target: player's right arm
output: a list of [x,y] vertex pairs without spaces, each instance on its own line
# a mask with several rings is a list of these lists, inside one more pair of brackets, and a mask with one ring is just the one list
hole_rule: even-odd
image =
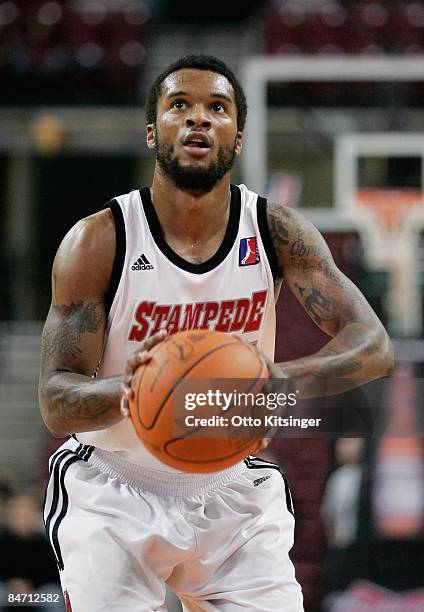
[[41,413],[47,427],[54,436],[61,437],[74,433],[107,428],[120,420],[121,376],[104,379],[92,378],[101,357],[106,323],[106,313],[105,300],[109,284],[115,252],[115,231],[112,212],[108,209],[80,221],[67,234],[59,248],[53,265],[52,280],[52,301],[42,336],[41,366],[39,392]]

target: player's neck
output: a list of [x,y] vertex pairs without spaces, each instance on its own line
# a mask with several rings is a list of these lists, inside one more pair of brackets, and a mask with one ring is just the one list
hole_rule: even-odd
[[152,185],[152,200],[157,214],[165,235],[172,235],[189,237],[193,239],[200,239],[204,236],[209,236],[228,224],[230,193],[230,178],[228,174],[208,193],[198,192],[190,192],[178,189],[172,181],[161,173],[155,172]]

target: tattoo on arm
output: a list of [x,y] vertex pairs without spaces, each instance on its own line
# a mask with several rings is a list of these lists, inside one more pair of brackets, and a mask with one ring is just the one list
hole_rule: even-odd
[[80,431],[85,431],[103,428],[119,420],[120,377],[98,380],[90,378],[90,373],[84,374],[77,373],[74,369],[79,360],[83,358],[83,338],[85,334],[96,334],[106,322],[102,307],[102,302],[78,302],[67,305],[53,306],[50,317],[58,316],[58,321],[47,323],[42,340],[43,372],[41,379],[40,396],[43,400],[44,408],[44,416],[48,419],[50,428],[59,436]]
[[302,301],[306,310],[317,324],[317,325],[321,325],[326,321],[331,321],[336,315],[335,309],[332,307],[330,299],[325,297],[321,291],[312,287],[308,290],[297,283],[294,284],[299,293],[300,300]]
[[340,353],[333,348],[326,346],[319,351],[320,356],[325,357],[336,357],[337,359],[332,361],[331,366],[327,364],[322,366],[316,373],[316,376],[320,377],[321,376],[326,377],[331,376],[335,378],[339,377],[342,378],[347,375],[355,373],[362,369],[363,365],[360,361],[352,358],[346,358],[340,359]]
[[295,240],[292,244],[290,248],[290,255],[295,256],[301,257],[318,256],[320,255],[318,246],[310,245],[305,244],[301,236]]
[[330,315],[329,308],[330,305],[329,300],[324,297],[321,292],[316,289],[312,288],[306,298],[304,302],[306,310],[312,315],[317,324],[321,325],[323,323],[324,317]]
[[[326,324],[335,324],[339,321],[352,322],[354,318],[352,306],[353,302],[348,303],[346,297],[349,292],[344,278],[336,268],[331,256],[324,246],[315,242],[313,237],[308,238],[303,229],[298,228],[294,231],[295,239],[290,245],[289,258],[289,265],[294,274],[294,287],[298,293],[298,297],[307,312],[318,326],[322,326]],[[334,298],[335,294],[339,295],[339,299]]]
[[287,224],[281,215],[281,207],[271,204],[268,207],[268,213],[267,218],[269,231],[278,261],[279,261],[280,277],[282,277],[281,266],[281,260],[283,256],[283,253],[289,244],[289,232]]
[[105,319],[99,314],[98,309],[100,302],[94,302],[84,303],[80,300],[79,302],[61,306],[54,306],[53,310],[63,319],[63,323],[53,330],[48,328],[45,331],[42,338],[42,348],[43,354],[46,358],[60,362],[67,360],[70,357],[74,359],[78,357],[81,353],[80,343],[82,335],[87,332],[92,333],[98,332]]
[[328,288],[330,283],[340,283],[340,277],[335,273],[330,254],[323,245],[318,243],[316,237],[310,236],[304,228],[299,226],[292,213],[282,206],[271,204],[268,208],[268,226],[280,266],[280,273],[283,269],[283,262],[288,262],[289,270],[296,273],[291,277],[300,281],[294,280],[294,287],[297,291],[297,296],[312,319],[321,327],[325,322],[330,323],[341,315],[342,306],[335,303],[331,297],[326,297],[329,293]]
[[298,283],[295,283],[295,285],[298,290],[301,297],[303,297],[304,293],[305,293],[306,289],[305,287],[301,287]]
[[58,373],[54,381],[53,392],[50,397],[49,412],[54,418],[55,422],[60,424],[60,430],[69,433],[101,429],[119,420],[120,381],[118,377],[110,379],[86,381],[82,380],[82,375],[67,373]]
[[267,212],[268,226],[279,265],[280,275],[284,278],[307,313],[316,324],[332,338],[325,347],[312,356],[285,363],[284,368],[294,376],[309,374],[326,377],[342,377],[367,374],[378,370],[378,344],[384,340],[384,331],[363,296],[337,268],[324,239],[315,228],[295,212],[278,204],[269,204]]

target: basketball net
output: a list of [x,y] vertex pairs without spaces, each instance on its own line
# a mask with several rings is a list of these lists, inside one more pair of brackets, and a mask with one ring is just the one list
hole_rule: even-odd
[[422,323],[422,309],[418,283],[419,270],[418,265],[419,233],[416,228],[420,229],[424,223],[424,203],[422,190],[412,189],[367,189],[358,189],[351,203],[349,214],[356,224],[361,235],[367,264],[374,269],[386,269],[390,274],[390,283],[386,306],[389,317],[390,332],[400,337],[415,337],[421,335]]

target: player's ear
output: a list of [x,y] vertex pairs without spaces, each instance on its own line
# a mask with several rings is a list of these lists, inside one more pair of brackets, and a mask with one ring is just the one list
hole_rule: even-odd
[[236,136],[235,143],[235,154],[239,156],[242,150],[243,142],[243,135],[241,131],[238,131]]
[[150,149],[154,149],[156,145],[156,136],[155,125],[153,124],[148,124],[146,127],[146,139],[147,147]]

